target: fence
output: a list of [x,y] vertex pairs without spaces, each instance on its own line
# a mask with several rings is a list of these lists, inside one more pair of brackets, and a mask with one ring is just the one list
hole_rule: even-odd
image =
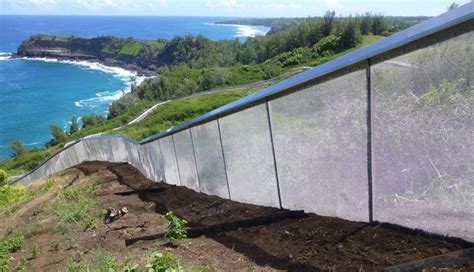
[[59,151],[29,174],[16,182],[28,183],[86,160],[101,160],[130,163],[150,179],[188,187],[194,190],[242,202],[292,209],[303,209],[307,212],[365,222],[381,221],[474,241],[474,157],[473,120],[474,92],[472,81],[474,73],[474,3],[472,2],[455,10],[424,22],[327,63],[153,136],[139,143],[122,136],[103,136],[79,140]]

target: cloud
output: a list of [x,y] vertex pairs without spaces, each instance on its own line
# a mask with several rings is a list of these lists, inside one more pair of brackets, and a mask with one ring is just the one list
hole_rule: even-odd
[[37,5],[53,4],[57,3],[56,2],[56,0],[29,0],[29,3]]
[[206,7],[213,8],[231,8],[244,7],[244,5],[239,4],[237,0],[219,0],[218,2],[210,1],[209,0],[206,4]]
[[268,3],[270,4],[257,5],[253,6],[256,8],[267,9],[300,9],[305,7],[305,6],[300,4],[294,3]]

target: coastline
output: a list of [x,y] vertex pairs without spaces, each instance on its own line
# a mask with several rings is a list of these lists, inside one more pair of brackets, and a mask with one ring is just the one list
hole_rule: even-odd
[[[128,64],[119,65],[119,62],[108,62],[96,60],[88,59],[90,60],[74,59],[63,57],[35,57],[21,56],[15,53],[10,53],[0,52],[0,61],[5,60],[23,60],[30,61],[53,62],[80,66],[90,70],[99,71],[105,73],[111,74],[122,81],[129,87],[130,80],[134,77],[138,86],[146,79],[156,75],[150,71],[145,71],[142,69],[135,69],[134,65],[126,65]],[[125,92],[129,92],[128,88]],[[118,64],[116,65],[110,65],[112,64]]]
[[[98,58],[84,57],[79,57],[75,55],[66,56],[68,55],[46,56],[42,57],[21,55],[14,53],[4,53],[4,55],[0,54],[0,60],[11,59],[17,59],[32,60],[50,62],[57,62],[70,64],[77,65],[87,66],[94,70],[100,70],[104,72],[115,73],[112,71],[119,69],[132,73],[136,77],[151,77],[155,75],[155,72],[150,70],[144,69],[140,67],[133,64],[125,63],[112,59],[108,59],[102,60]],[[104,69],[95,69],[92,67],[101,67]],[[6,54],[10,54],[9,56]]]
[[[208,25],[218,26],[235,27],[240,31],[236,36],[236,38],[240,38],[244,37],[253,38],[257,36],[265,36],[271,31],[271,27],[266,26],[262,25],[256,25],[234,24],[228,24],[224,22],[213,22],[211,23],[205,23]],[[267,28],[266,32],[258,28]]]
[[[62,59],[56,58],[40,58],[19,56],[15,54],[6,52],[0,52],[0,63],[14,61],[49,62],[76,66],[80,69],[93,71],[99,73],[109,74],[121,82],[122,87],[118,88],[114,88],[104,89],[98,92],[93,95],[89,94],[83,96],[77,100],[71,100],[70,103],[74,103],[72,107],[83,108],[93,108],[100,103],[105,103],[109,104],[119,99],[123,96],[123,93],[129,93],[131,90],[131,78],[135,78],[136,84],[139,85],[149,77],[138,73],[137,71],[131,70],[127,70],[122,67],[114,66],[108,66],[102,63],[91,61]],[[42,147],[48,139],[45,138],[40,140],[38,139],[26,140],[24,145],[30,147]],[[0,156],[0,160],[8,158],[8,153],[10,149],[10,145],[6,142],[2,142]],[[104,114],[105,112],[101,110],[97,112],[94,110],[94,114]],[[63,127],[63,122],[62,120],[60,126],[66,129],[68,127]],[[107,106],[106,112],[109,112]],[[70,121],[66,123],[70,125]],[[68,121],[68,119],[63,121]]]

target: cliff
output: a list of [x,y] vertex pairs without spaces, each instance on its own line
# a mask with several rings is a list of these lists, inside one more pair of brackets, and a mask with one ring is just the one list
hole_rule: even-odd
[[35,35],[24,41],[17,50],[17,57],[43,57],[72,60],[81,60],[96,61],[106,65],[122,67],[131,70],[136,70],[141,74],[152,75],[158,67],[173,64],[177,61],[173,56],[174,48],[171,41],[162,40],[152,41],[142,41],[129,38],[127,39],[108,36],[102,36],[88,39],[71,36],[67,37],[61,36],[39,35]]

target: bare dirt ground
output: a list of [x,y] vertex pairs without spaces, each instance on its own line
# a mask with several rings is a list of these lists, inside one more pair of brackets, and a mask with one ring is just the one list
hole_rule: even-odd
[[[138,242],[125,246],[126,239],[166,232],[167,227],[166,212],[171,210],[189,222],[189,227],[201,227],[277,213],[278,209],[240,203],[195,192],[183,187],[152,182],[130,165],[98,162],[88,162],[74,167],[55,177],[59,182],[44,194],[24,204],[13,212],[1,215],[0,237],[9,237],[16,234],[26,234],[27,238],[19,251],[12,253],[12,268],[23,260],[26,271],[64,271],[71,260],[85,258],[98,248],[103,248],[117,260],[129,257],[137,263],[143,263],[149,254],[156,251],[173,253],[181,260],[183,268],[190,270],[197,265],[204,265],[211,271],[273,271],[278,270],[301,271],[379,271],[387,267],[463,249],[464,245],[421,235],[415,235],[377,225],[372,225],[310,214],[300,219],[285,219],[274,223],[207,234],[196,238],[189,238],[171,243],[165,238]],[[97,186],[95,197],[98,203],[98,213],[110,207],[128,207],[129,213],[110,224],[105,224],[99,220],[96,229],[85,231],[79,228],[71,228],[65,231],[58,229],[58,219],[52,208],[57,194],[64,186]],[[115,193],[141,189],[160,188],[162,190],[142,191],[125,195]],[[451,270],[458,271],[474,271],[474,262],[469,265]],[[33,259],[30,249],[36,245],[40,252]],[[57,250],[51,249],[51,240],[60,242]]]

